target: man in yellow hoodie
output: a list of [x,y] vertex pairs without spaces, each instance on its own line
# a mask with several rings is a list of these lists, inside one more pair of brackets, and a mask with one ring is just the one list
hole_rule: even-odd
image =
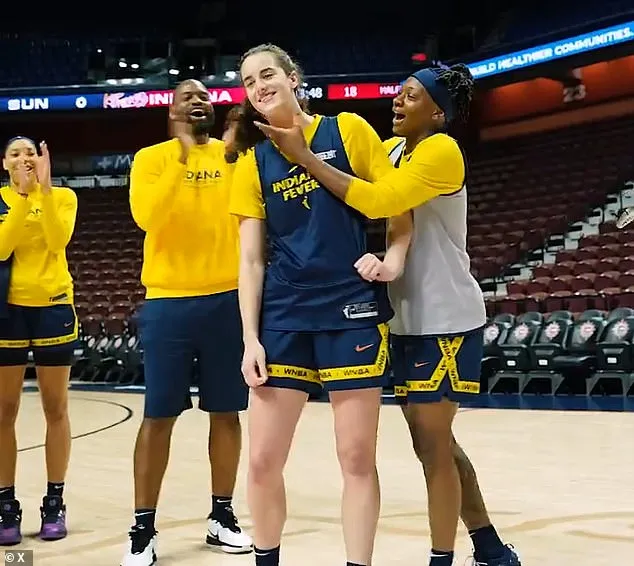
[[241,448],[241,431],[238,413],[248,407],[248,389],[241,375],[242,333],[237,297],[239,244],[237,222],[228,212],[232,167],[225,158],[226,144],[209,136],[214,120],[214,111],[207,88],[200,81],[186,80],[176,88],[169,113],[173,139],[140,150],[135,157],[131,171],[130,202],[134,221],[146,233],[141,281],[147,290],[145,304],[139,316],[139,326],[144,353],[145,381],[145,417],[138,434],[134,459],[135,493],[135,522],[122,566],[150,566],[156,559],[156,539],[155,518],[159,492],[168,461],[171,432],[176,418],[183,410],[191,408],[190,383],[196,369],[199,377],[199,408],[210,414],[209,452],[212,474],[212,510],[208,518],[207,543],[229,553],[252,552],[252,540],[239,527],[231,505]]

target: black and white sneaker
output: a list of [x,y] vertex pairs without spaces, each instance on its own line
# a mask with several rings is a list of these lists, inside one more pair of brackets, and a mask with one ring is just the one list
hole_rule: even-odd
[[226,553],[235,554],[247,554],[253,551],[253,542],[250,536],[243,532],[239,525],[236,517],[231,506],[227,506],[218,512],[212,512],[208,517],[208,523],[206,541],[207,544]]
[[157,560],[156,550],[157,542],[157,532],[154,530],[150,530],[140,525],[134,525],[131,529],[129,533],[130,540],[129,547],[121,563],[121,566],[153,566]]

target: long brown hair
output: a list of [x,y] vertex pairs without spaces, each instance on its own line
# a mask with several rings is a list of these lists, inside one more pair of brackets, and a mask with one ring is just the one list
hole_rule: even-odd
[[[246,96],[237,117],[236,143],[235,147],[239,153],[243,153],[252,148],[259,142],[267,139],[264,135],[254,124],[254,120],[266,121],[264,117],[256,111]],[[308,101],[302,92],[303,73],[300,67],[285,50],[274,44],[267,43],[253,47],[243,54],[240,60],[240,67],[249,56],[261,53],[271,53],[287,76],[294,72],[298,75],[299,85],[295,91],[300,107],[304,112],[308,112]]]

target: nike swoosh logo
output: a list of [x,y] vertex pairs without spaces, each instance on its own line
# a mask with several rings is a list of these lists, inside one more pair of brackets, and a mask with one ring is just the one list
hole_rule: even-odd
[[424,366],[429,365],[430,362],[418,362],[414,364],[415,369],[416,368],[419,368]]
[[362,352],[367,350],[373,347],[373,344],[369,344],[364,346],[358,345],[355,347],[355,351],[358,352]]
[[71,322],[67,322],[69,323],[65,323],[64,326],[65,327],[70,327],[73,323]]

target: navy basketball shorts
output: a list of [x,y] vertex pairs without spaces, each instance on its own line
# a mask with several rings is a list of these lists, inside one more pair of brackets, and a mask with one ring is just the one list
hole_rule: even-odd
[[33,352],[35,366],[68,366],[72,365],[78,337],[78,322],[73,305],[56,305],[44,307],[33,307],[13,305],[9,304],[8,309],[8,316],[0,319],[0,366],[18,366],[27,364],[29,351]]
[[248,389],[241,372],[243,349],[242,330],[237,291],[232,291],[194,298],[180,298],[150,299],[145,302],[138,317],[141,344],[143,349],[145,384],[145,416],[149,418],[176,417],[182,412],[193,407],[190,391],[195,370],[199,371],[199,408],[208,413],[236,412],[246,410],[248,403]]
[[404,403],[431,403],[441,401],[443,397],[458,403],[467,399],[472,399],[480,393],[480,377],[483,352],[483,329],[479,328],[464,334],[441,336],[411,336],[391,335],[391,359],[394,376],[394,388],[397,401]]
[[337,331],[303,332],[294,332],[262,330],[260,339],[266,353],[268,378],[266,386],[300,390],[312,395],[318,395],[322,392],[368,389],[385,386],[387,382],[389,354],[389,331],[387,323],[372,327]]

